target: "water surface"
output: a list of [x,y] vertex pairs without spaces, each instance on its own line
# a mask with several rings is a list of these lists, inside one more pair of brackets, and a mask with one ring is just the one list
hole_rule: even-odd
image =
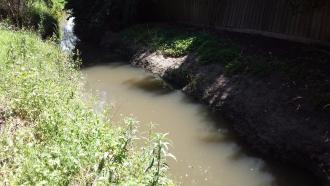
[[142,126],[142,130],[146,130],[151,124],[156,125],[154,130],[161,132],[168,133],[173,145],[171,151],[176,157],[178,161],[172,160],[169,161],[171,175],[176,182],[186,186],[194,185],[211,186],[310,186],[317,186],[309,178],[308,174],[297,171],[290,168],[266,163],[261,159],[247,155],[246,151],[238,144],[236,139],[230,133],[227,128],[228,124],[222,120],[220,116],[209,111],[207,107],[201,104],[196,103],[190,99],[181,92],[170,89],[162,81],[148,73],[136,68],[130,66],[125,63],[111,63],[107,65],[97,65],[82,70],[86,77],[88,89],[93,89],[100,97],[100,102],[98,106],[101,110],[105,105],[112,105],[114,109],[112,113],[113,120],[120,120],[123,116],[131,115],[140,121]]

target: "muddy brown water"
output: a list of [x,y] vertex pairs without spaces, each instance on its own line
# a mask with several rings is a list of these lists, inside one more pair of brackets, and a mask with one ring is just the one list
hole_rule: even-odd
[[228,129],[228,124],[217,114],[212,113],[206,106],[194,102],[181,92],[169,88],[163,81],[140,69],[132,67],[126,63],[109,63],[106,65],[97,65],[83,69],[83,73],[87,82],[87,89],[91,89],[98,94],[100,100],[98,106],[101,110],[105,105],[113,105],[112,116],[114,120],[119,120],[126,116],[132,116],[141,122],[142,130],[147,129],[151,123],[156,126],[153,130],[164,133],[168,133],[172,143],[171,152],[176,156],[177,160],[169,160],[170,174],[177,184],[187,186],[193,185],[212,186],[317,186],[309,174],[304,172],[299,171],[288,166],[279,165],[275,162],[266,162],[259,158],[253,156],[246,152],[247,147],[244,148],[238,144],[235,138]]

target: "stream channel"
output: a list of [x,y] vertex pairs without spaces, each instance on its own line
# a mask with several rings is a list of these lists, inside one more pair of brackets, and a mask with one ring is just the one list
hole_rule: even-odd
[[[90,90],[99,96],[98,109],[102,109],[107,105],[111,105],[112,109],[111,116],[114,122],[118,122],[127,116],[135,117],[141,124],[140,130],[147,132],[151,125],[154,126],[153,131],[167,133],[172,145],[170,149],[171,153],[175,155],[177,160],[169,159],[170,175],[177,184],[185,186],[195,185],[208,186],[318,186],[310,174],[273,161],[265,161],[249,152],[247,146],[241,145],[229,129],[229,125],[218,113],[214,113],[205,105],[195,102],[180,91],[172,89],[162,80],[143,70],[130,66],[128,62],[119,62],[108,59],[95,49],[83,64],[95,64],[81,69],[86,81],[86,90]],[[70,18],[63,26],[63,40],[61,44],[63,50],[68,51],[72,50],[77,40],[73,33],[74,18]]]

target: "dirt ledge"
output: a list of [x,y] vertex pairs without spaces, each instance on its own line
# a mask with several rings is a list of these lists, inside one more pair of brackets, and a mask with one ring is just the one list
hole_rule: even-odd
[[232,127],[239,137],[256,152],[266,157],[297,165],[314,173],[321,181],[326,186],[330,186],[330,116],[326,113],[315,110],[307,100],[299,94],[299,88],[290,82],[275,74],[269,77],[261,78],[249,75],[237,75],[230,77],[225,76],[224,69],[221,64],[199,65],[197,59],[194,55],[190,55],[180,58],[169,58],[164,56],[158,52],[152,52],[147,48],[125,43],[110,38],[118,38],[116,35],[106,39],[112,42],[107,45],[116,46],[117,51],[127,54],[128,51],[131,64],[144,69],[161,77],[187,94],[208,105],[232,123]]

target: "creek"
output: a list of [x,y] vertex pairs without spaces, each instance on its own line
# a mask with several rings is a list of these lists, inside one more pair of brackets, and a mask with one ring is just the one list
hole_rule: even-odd
[[148,131],[151,125],[154,126],[152,130],[157,132],[168,133],[168,137],[171,141],[172,145],[171,152],[175,155],[177,160],[169,160],[170,174],[175,181],[185,186],[193,185],[214,186],[304,186],[316,186],[309,178],[308,174],[293,169],[288,166],[279,165],[275,162],[266,162],[252,155],[246,150],[248,147],[243,148],[238,142],[234,135],[230,131],[227,123],[217,114],[212,112],[204,105],[195,102],[181,92],[170,88],[160,79],[140,69],[132,67],[126,62],[117,62],[105,61],[104,65],[96,65],[83,69],[83,73],[87,81],[86,90],[93,90],[99,97],[98,109],[102,110],[105,106],[110,105],[112,108],[112,117],[113,121],[118,122],[126,116],[130,116],[135,118],[141,123],[140,131]]
[[[172,145],[170,151],[176,156],[176,160],[172,159],[168,161],[170,168],[170,175],[176,183],[185,186],[195,185],[208,186],[318,186],[310,174],[273,161],[266,161],[248,152],[249,147],[240,145],[237,138],[231,133],[229,125],[219,114],[211,112],[208,107],[196,102],[185,95],[180,91],[172,89],[162,80],[140,69],[130,66],[128,62],[118,62],[108,59],[95,49],[83,64],[96,64],[82,69],[86,82],[86,91],[90,90],[98,95],[99,100],[96,109],[101,110],[110,105],[112,109],[111,114],[112,121],[119,123],[126,116],[135,117],[140,123],[140,131],[149,131],[152,125],[152,131],[167,133]],[[74,18],[70,18],[63,26],[63,38],[61,45],[64,51],[71,51],[78,39],[73,33]]]

